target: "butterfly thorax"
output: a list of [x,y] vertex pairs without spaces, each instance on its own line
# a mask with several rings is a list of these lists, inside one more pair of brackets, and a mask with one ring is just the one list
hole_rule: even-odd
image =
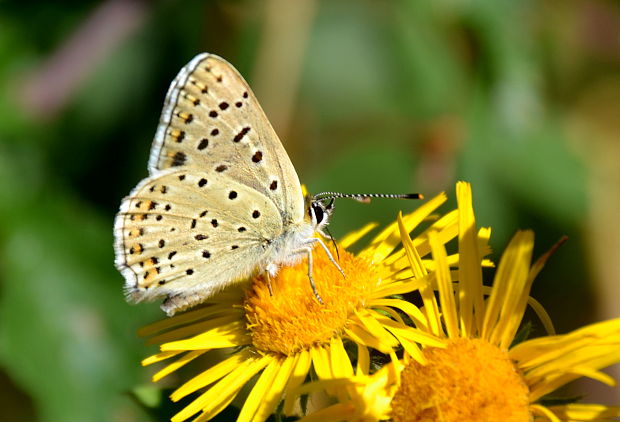
[[326,204],[320,201],[316,201],[311,195],[306,195],[304,199],[305,207],[305,211],[303,219],[299,222],[291,221],[284,225],[285,229],[277,238],[270,240],[266,240],[268,261],[263,267],[274,277],[280,266],[293,265],[298,263],[316,244],[316,233],[326,236],[322,230],[328,223],[329,218],[334,209],[333,200]]
[[294,265],[299,262],[306,255],[308,248],[313,248],[314,244],[313,240],[315,233],[316,225],[309,221],[305,220],[296,224],[289,225],[285,231],[279,236],[267,242],[266,251],[266,260],[264,263],[264,269],[269,272],[271,276],[275,276],[280,266]]

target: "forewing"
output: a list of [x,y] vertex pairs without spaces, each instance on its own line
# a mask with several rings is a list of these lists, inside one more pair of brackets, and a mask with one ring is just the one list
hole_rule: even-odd
[[115,222],[115,263],[126,279],[126,290],[130,299],[136,301],[149,300],[164,296],[198,294],[208,297],[228,284],[250,275],[265,258],[264,253],[267,239],[272,239],[282,231],[281,218],[274,204],[260,193],[222,173],[182,169],[169,169],[142,181],[123,202]]
[[286,152],[247,83],[231,65],[220,57],[208,54],[201,54],[196,57],[179,72],[169,89],[149,159],[149,170],[153,176],[160,170],[172,167],[196,169],[206,171],[229,172],[231,178],[265,195],[276,205],[284,221],[300,221],[303,217],[303,197],[298,177]]

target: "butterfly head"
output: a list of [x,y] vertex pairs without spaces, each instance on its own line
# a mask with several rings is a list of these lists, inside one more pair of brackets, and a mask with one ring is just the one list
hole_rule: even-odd
[[307,214],[315,230],[321,233],[323,228],[328,224],[331,214],[334,210],[334,199],[332,198],[327,201],[314,198],[316,197],[307,197]]

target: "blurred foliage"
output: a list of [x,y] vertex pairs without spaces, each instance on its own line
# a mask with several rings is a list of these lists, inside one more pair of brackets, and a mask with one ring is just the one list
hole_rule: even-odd
[[[122,298],[122,276],[113,268],[112,221],[121,199],[145,175],[148,152],[168,84],[187,61],[202,50],[217,53],[236,65],[252,84],[254,65],[264,50],[281,48],[264,35],[267,29],[266,2],[237,0],[199,1],[163,1],[111,0],[103,2],[66,0],[57,2],[5,1],[0,3],[0,362],[0,402],[7,420],[75,421],[146,420],[169,417],[172,410],[151,411],[162,403],[160,390],[147,387],[149,374],[138,362],[151,351],[134,335],[137,328],[161,316],[156,305],[128,306]],[[304,49],[299,84],[293,93],[295,108],[290,122],[274,122],[276,129],[289,128],[281,135],[302,180],[312,191],[339,190],[350,192],[423,192],[427,197],[446,189],[452,198],[455,179],[472,181],[479,224],[493,226],[493,246],[500,251],[517,227],[535,228],[539,253],[547,249],[564,233],[572,237],[535,284],[534,294],[546,305],[562,331],[594,318],[584,240],[588,193],[589,163],[568,132],[580,98],[618,72],[620,61],[620,9],[617,2],[600,0],[539,1],[374,0],[305,0],[314,4],[306,43],[291,47]],[[390,222],[399,209],[410,210],[417,204],[394,201],[375,201],[370,205],[340,201],[331,226],[336,238],[370,220]],[[49,61],[60,56],[64,60],[60,75],[74,81],[53,105],[38,101],[56,88]],[[111,39],[108,46],[86,56],[58,54],[75,46],[76,33],[88,52],[101,39]],[[611,96],[600,108],[618,107],[619,98]],[[96,31],[79,32],[94,21]],[[102,21],[102,11],[118,10]],[[258,97],[279,91],[277,84]],[[121,17],[133,24],[123,28]]]

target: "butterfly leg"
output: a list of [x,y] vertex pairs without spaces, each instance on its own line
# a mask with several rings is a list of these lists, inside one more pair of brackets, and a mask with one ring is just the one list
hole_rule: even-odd
[[346,278],[346,276],[343,270],[342,269],[333,257],[331,253],[323,241],[319,238],[315,238],[311,239],[313,243],[317,243],[323,248],[332,264],[338,269],[344,278]]
[[308,277],[314,294],[318,302],[322,305],[325,303],[323,301],[319,294],[313,279],[312,272],[313,265],[312,248],[310,247],[302,249],[307,252],[308,264]]
[[269,290],[270,296],[273,296],[273,291],[271,281],[271,276],[269,271],[267,269],[264,273],[266,278],[268,290]]

